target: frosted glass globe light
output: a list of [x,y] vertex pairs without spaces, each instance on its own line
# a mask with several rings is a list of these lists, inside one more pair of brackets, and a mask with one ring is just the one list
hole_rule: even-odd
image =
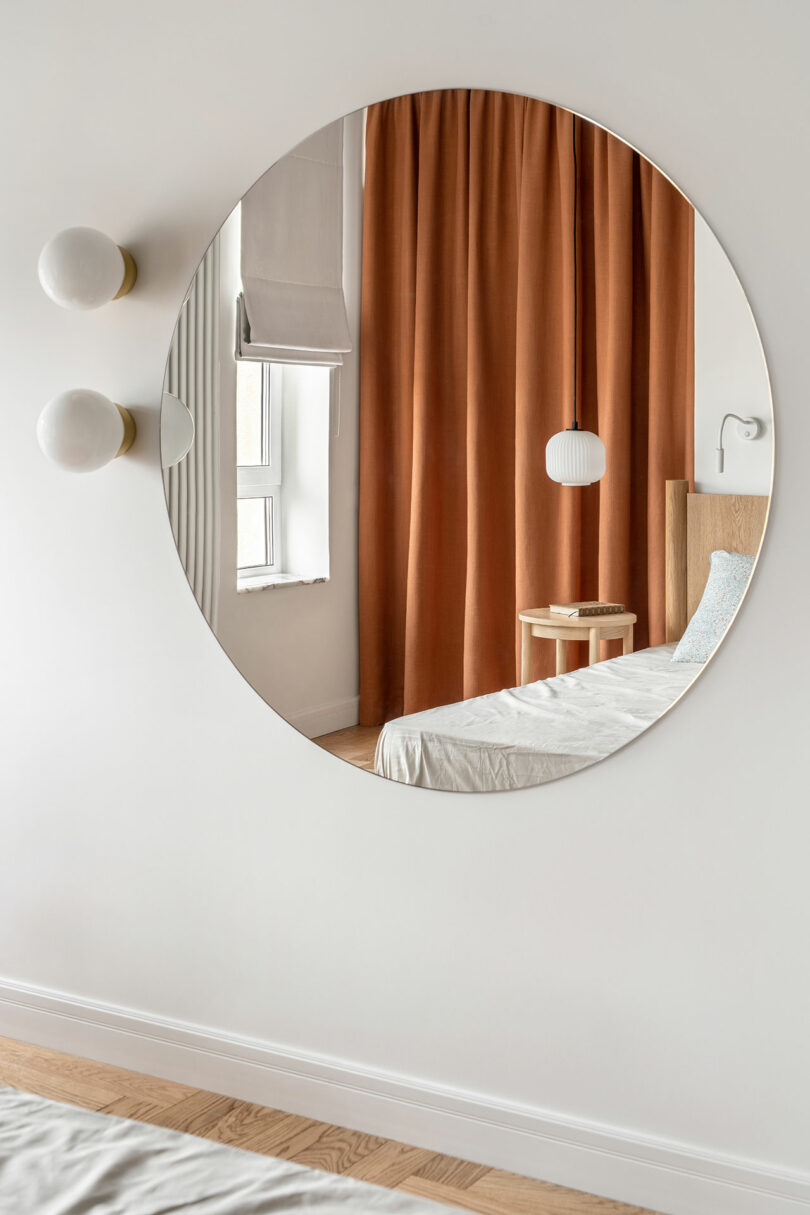
[[38,260],[38,272],[41,285],[48,296],[61,307],[82,310],[95,309],[130,291],[136,279],[137,269],[131,255],[100,231],[85,227],[73,227],[61,231],[44,246]]
[[606,472],[606,455],[604,443],[595,433],[575,428],[570,428],[551,437],[546,446],[546,468],[548,476],[553,480],[567,486],[584,486],[600,480]]
[[37,426],[37,438],[42,451],[61,468],[74,472],[90,472],[102,467],[129,449],[135,437],[135,425],[129,411],[119,406],[100,393],[89,389],[75,389],[59,394],[47,404],[40,415]]

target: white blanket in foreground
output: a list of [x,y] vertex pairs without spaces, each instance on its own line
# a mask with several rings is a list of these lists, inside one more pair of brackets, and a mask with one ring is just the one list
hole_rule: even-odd
[[543,783],[578,770],[617,751],[660,717],[702,670],[702,664],[670,662],[676,646],[666,644],[595,664],[568,674],[398,718],[385,725],[377,742],[375,771],[391,779],[433,789],[478,792],[515,789]]
[[201,1215],[259,1215],[302,1210],[320,1215],[363,1215],[367,1212],[393,1215],[448,1215],[449,1208],[361,1182],[218,1144],[181,1133],[63,1105],[0,1086],[0,1213],[6,1215],[160,1215],[181,1211]]

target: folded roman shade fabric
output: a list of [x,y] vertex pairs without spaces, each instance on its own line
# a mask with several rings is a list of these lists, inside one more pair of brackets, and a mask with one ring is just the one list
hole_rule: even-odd
[[343,124],[341,119],[319,131],[275,164],[242,199],[241,270],[244,296],[240,302],[238,352],[242,358],[292,358],[301,351],[300,362],[340,363],[340,355],[352,349],[342,285],[342,256]]

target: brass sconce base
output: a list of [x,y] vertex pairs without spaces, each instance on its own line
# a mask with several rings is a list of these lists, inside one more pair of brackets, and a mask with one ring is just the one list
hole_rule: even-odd
[[118,299],[127,294],[132,290],[137,278],[137,266],[131,254],[125,249],[120,246],[118,246],[124,260],[125,270],[121,285],[118,292],[113,298]]
[[136,425],[130,411],[116,403],[115,404],[120,414],[124,425],[124,436],[120,447],[114,458],[117,458],[127,452],[134,442],[136,435]]

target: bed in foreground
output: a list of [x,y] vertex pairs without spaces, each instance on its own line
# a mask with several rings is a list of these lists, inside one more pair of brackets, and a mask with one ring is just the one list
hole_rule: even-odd
[[18,1215],[161,1215],[181,1211],[209,1215],[258,1215],[303,1210],[323,1215],[448,1215],[449,1207],[392,1190],[156,1126],[68,1106],[5,1087],[0,1087],[0,1212]]

